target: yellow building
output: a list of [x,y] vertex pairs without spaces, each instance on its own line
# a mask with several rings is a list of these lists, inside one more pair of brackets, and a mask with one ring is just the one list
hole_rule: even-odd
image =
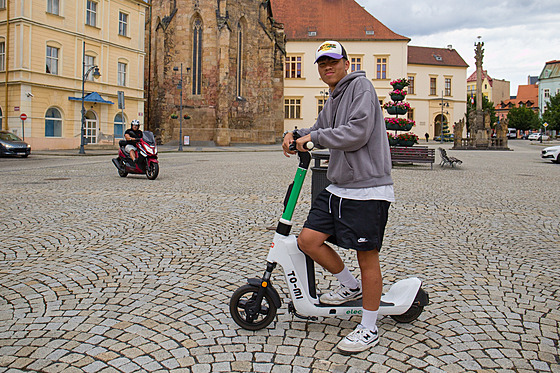
[[[487,99],[495,104],[497,104],[503,101],[510,99],[510,82],[505,80],[493,78],[489,76],[487,71],[484,69],[482,76],[482,93]],[[476,96],[477,74],[476,69],[467,79],[467,94],[469,99]]]
[[[77,149],[80,145],[80,135],[82,127],[82,92],[84,92],[85,119],[83,123],[86,148],[101,144],[113,144],[115,138],[119,138],[132,119],[138,119],[143,123],[144,101],[144,30],[147,5],[143,0],[50,0],[41,1],[21,0],[0,0],[0,111],[1,128],[17,134],[35,149]],[[118,109],[118,91],[123,91],[125,109]],[[26,114],[27,120],[22,122],[20,114]],[[96,66],[101,76],[95,79]]]

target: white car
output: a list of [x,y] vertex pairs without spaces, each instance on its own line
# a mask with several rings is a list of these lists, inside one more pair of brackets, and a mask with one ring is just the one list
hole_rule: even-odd
[[537,133],[533,133],[528,136],[528,139],[532,141],[533,140],[540,140],[542,135],[542,140],[549,140],[549,136],[545,134]]
[[549,147],[543,149],[541,153],[541,158],[545,159],[549,159],[553,162],[558,163],[560,164],[560,145]]

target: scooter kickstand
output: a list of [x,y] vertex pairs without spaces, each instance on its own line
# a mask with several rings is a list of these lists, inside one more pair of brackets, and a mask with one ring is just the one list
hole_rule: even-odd
[[293,304],[293,302],[289,302],[288,305],[288,312],[301,319],[313,321],[317,321],[318,319],[318,317],[314,316],[304,316],[297,313],[295,308]]

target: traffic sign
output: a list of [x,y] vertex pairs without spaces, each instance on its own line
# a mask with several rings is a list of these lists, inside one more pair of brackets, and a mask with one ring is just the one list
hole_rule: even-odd
[[23,112],[20,116],[20,118],[23,122],[24,121],[27,119],[27,115],[24,113]]
[[543,125],[545,128],[548,127],[548,123],[546,121]]

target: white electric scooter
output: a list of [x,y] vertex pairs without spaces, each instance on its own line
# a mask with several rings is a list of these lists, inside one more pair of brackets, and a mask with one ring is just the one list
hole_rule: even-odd
[[[358,315],[362,313],[362,299],[351,301],[335,306],[320,303],[316,290],[314,264],[313,260],[298,248],[296,236],[290,234],[293,214],[311,159],[310,152],[298,152],[300,161],[293,184],[289,187],[284,203],[285,207],[282,217],[279,222],[267,258],[266,271],[261,279],[256,278],[248,279],[246,284],[235,291],[230,300],[230,313],[237,324],[246,330],[259,330],[268,326],[274,319],[281,304],[280,296],[271,283],[272,272],[278,263],[284,272],[291,299],[288,305],[288,311],[298,318],[316,321],[318,317],[345,316]],[[381,299],[379,315],[388,315],[398,322],[410,322],[418,318],[429,301],[428,295],[421,287],[422,281],[415,277],[397,281]],[[308,143],[307,148],[312,149],[314,144]]]

